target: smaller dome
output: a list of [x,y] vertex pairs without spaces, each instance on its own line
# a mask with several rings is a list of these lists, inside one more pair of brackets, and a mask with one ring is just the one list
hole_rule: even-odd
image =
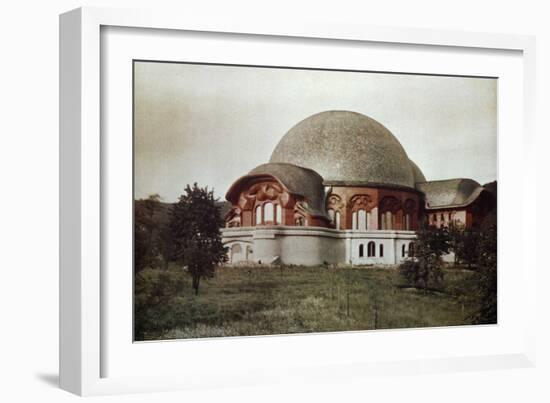
[[426,182],[426,179],[423,173],[417,165],[411,160],[409,160],[413,173],[415,183]]

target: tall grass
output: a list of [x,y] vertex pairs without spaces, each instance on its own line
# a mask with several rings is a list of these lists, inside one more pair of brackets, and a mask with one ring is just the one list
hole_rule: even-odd
[[446,269],[444,289],[440,292],[427,292],[403,287],[397,270],[385,268],[368,268],[302,267],[298,266],[264,267],[222,267],[216,272],[216,277],[204,283],[198,296],[194,295],[189,283],[186,292],[172,309],[181,317],[180,325],[168,331],[144,335],[147,340],[300,333],[313,332],[444,326],[469,324],[468,319],[475,308],[468,296],[476,274],[470,271]]

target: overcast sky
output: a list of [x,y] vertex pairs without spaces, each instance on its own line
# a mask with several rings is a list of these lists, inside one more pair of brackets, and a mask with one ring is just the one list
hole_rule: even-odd
[[157,192],[167,202],[175,201],[189,182],[214,188],[216,196],[222,198],[232,182],[258,165],[268,162],[274,147],[289,129],[304,118],[324,110],[350,110],[370,116],[386,126],[400,141],[410,158],[418,164],[428,180],[446,179],[462,177],[475,179],[482,184],[497,179],[497,80],[493,79],[321,71],[230,66],[213,66],[169,63],[135,62],[135,197],[140,199]]

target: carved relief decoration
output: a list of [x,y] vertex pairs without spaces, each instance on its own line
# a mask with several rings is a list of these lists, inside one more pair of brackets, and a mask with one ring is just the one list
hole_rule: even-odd
[[402,208],[402,205],[400,201],[396,198],[391,196],[387,196],[382,199],[379,204],[379,208],[381,212],[387,211],[396,212]]
[[342,208],[344,204],[341,197],[335,194],[330,194],[327,199],[327,209],[331,208],[337,211],[341,209]]
[[357,195],[353,196],[350,200],[350,203],[352,210],[358,210],[362,209],[367,211],[373,208],[373,204],[372,199],[369,195],[363,195]]
[[294,209],[294,218],[295,222],[300,220],[304,222],[305,222],[305,220],[308,216],[308,205],[306,201],[302,200],[295,202]]
[[288,207],[291,200],[289,193],[285,191],[279,183],[275,182],[260,182],[251,185],[248,189],[244,190],[240,195],[238,204],[241,209],[251,210],[257,202],[272,201],[278,200],[283,207]]
[[234,207],[227,213],[226,218],[227,227],[240,227],[241,225],[241,211],[239,207]]

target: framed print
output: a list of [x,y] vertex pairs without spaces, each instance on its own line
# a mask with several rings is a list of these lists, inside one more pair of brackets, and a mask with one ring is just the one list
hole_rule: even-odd
[[60,380],[63,388],[82,395],[252,384],[300,379],[331,379],[329,374],[392,374],[532,366],[534,359],[532,311],[536,265],[529,249],[533,231],[532,212],[517,189],[529,185],[533,165],[522,158],[531,148],[534,40],[527,36],[376,28],[314,23],[298,25],[263,22],[215,22],[146,12],[81,9],[61,15],[61,151]]

